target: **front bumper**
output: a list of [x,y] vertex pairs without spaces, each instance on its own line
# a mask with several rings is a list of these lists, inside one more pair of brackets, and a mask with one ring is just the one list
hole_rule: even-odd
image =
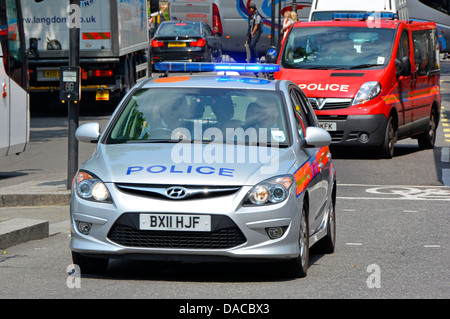
[[[384,114],[370,115],[341,115],[337,116],[331,115],[322,115],[320,114],[316,116],[318,117],[320,123],[336,123],[336,130],[329,132],[332,138],[332,145],[353,146],[378,146],[382,144],[384,140],[388,120]],[[363,134],[367,134],[368,140],[363,135]]]
[[[243,187],[235,194],[209,199],[178,201],[158,199],[135,196],[121,192],[112,184],[106,184],[115,201],[113,204],[97,203],[84,200],[73,194],[71,201],[71,230],[72,234],[70,246],[71,250],[80,254],[92,256],[125,259],[168,260],[209,261],[233,260],[237,261],[258,260],[279,260],[298,257],[299,253],[298,236],[299,215],[298,202],[302,200],[297,198],[292,188],[289,198],[282,203],[259,207],[242,207],[240,203],[251,187]],[[139,229],[139,217],[141,213],[207,214],[211,216],[213,227],[210,232],[146,231]],[[266,229],[272,227],[282,227],[285,231],[284,235],[277,239],[269,239]],[[80,233],[77,227],[78,222],[92,223],[92,227],[88,236]]]

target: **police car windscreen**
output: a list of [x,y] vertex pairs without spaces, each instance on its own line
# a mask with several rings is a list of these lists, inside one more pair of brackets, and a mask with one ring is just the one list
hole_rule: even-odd
[[396,31],[391,29],[371,28],[349,27],[335,27],[331,28],[323,27],[302,27],[293,29],[286,40],[285,48],[282,54],[281,65],[286,68],[307,69],[334,69],[338,70],[355,69],[380,68],[384,67],[389,61],[391,56],[393,39]]
[[113,127],[108,132],[106,144],[128,143],[173,143],[182,141],[189,142],[238,144],[272,146],[281,146],[290,144],[286,118],[281,96],[279,92],[261,90],[238,89],[154,88],[137,90],[128,103],[115,118]]

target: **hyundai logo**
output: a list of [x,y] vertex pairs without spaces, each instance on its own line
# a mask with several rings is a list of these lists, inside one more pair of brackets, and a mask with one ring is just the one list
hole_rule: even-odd
[[175,199],[181,199],[185,198],[188,194],[188,192],[186,188],[181,187],[177,186],[173,186],[166,189],[165,194],[168,198]]

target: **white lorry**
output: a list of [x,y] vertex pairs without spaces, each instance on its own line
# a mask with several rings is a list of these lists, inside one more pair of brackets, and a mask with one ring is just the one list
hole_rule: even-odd
[[[81,0],[80,5],[80,52],[81,82],[82,95],[88,92],[95,93],[96,100],[108,100],[111,94],[119,97],[138,81],[148,76],[148,49],[149,45],[147,0]],[[53,0],[43,0],[39,2],[32,0],[22,1],[23,20],[25,31],[25,41],[28,54],[30,78],[30,93],[55,91],[59,90],[60,66],[68,64],[69,42],[68,11],[69,1]]]
[[309,17],[309,21],[326,20],[332,20],[333,14],[342,12],[349,13],[351,12],[356,13],[393,13],[397,14],[399,20],[409,20],[409,18],[406,0],[372,0],[368,1],[354,0],[313,0]]

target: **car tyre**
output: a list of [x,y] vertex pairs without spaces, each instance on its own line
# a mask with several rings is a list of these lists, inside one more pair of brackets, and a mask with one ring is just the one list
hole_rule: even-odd
[[72,251],[72,260],[74,264],[79,266],[81,274],[85,273],[92,274],[96,274],[103,273],[107,268],[109,260],[108,258],[104,258],[88,257]]
[[383,158],[387,159],[391,159],[394,155],[394,150],[395,144],[397,140],[397,132],[395,128],[393,118],[389,116],[388,122],[386,126],[386,130],[384,139],[383,143],[380,148],[380,156]]
[[435,145],[436,136],[437,124],[437,118],[435,109],[433,108],[430,115],[428,127],[427,131],[418,137],[418,144],[420,149],[433,149]]
[[306,277],[309,264],[309,231],[308,214],[308,210],[307,205],[303,205],[302,213],[300,217],[299,234],[298,242],[299,246],[299,256],[286,262],[286,270],[289,275],[293,277],[299,278]]
[[331,199],[328,215],[327,222],[327,235],[314,245],[318,253],[326,254],[330,254],[334,252],[335,248],[336,232],[336,225],[335,204],[335,200]]

